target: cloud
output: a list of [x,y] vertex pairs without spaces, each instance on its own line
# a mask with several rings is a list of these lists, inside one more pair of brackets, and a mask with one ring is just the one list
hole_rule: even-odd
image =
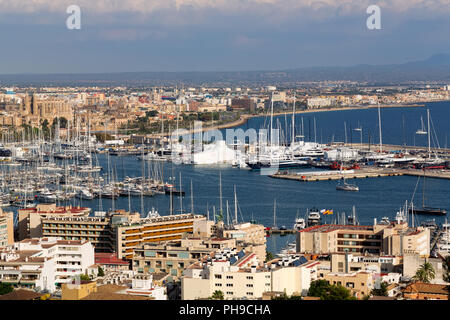
[[0,13],[9,13],[26,14],[44,12],[58,12],[65,13],[65,9],[70,5],[75,4],[94,14],[109,14],[129,12],[141,14],[149,14],[161,11],[170,11],[179,12],[187,9],[192,10],[205,10],[213,9],[225,13],[234,13],[243,12],[256,13],[268,10],[275,15],[280,13],[295,12],[304,10],[338,12],[346,14],[361,12],[361,9],[371,4],[378,4],[382,8],[395,12],[403,12],[411,10],[426,10],[432,12],[450,13],[450,2],[446,0],[94,0],[0,0]]

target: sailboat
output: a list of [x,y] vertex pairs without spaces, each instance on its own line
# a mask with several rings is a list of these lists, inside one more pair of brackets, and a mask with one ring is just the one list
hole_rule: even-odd
[[424,120],[423,122],[423,118],[421,115],[421,128],[416,131],[415,133],[419,135],[427,135],[427,130],[425,129]]
[[442,215],[442,216],[447,214],[446,210],[442,208],[437,208],[425,206],[425,178],[426,180],[425,173],[425,169],[423,178],[424,180],[423,184],[422,201],[422,207],[420,208],[416,208],[412,205],[409,209],[409,213],[413,214],[426,215]]
[[345,179],[345,176],[343,171],[342,170],[342,164],[341,162],[342,180],[343,181],[339,181],[336,187],[336,190],[347,191],[359,191],[359,187],[356,185],[347,183]]

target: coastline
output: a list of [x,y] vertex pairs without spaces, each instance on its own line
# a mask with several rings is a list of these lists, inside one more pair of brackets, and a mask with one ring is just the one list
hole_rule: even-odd
[[[322,112],[342,111],[349,110],[357,110],[377,108],[397,108],[412,107],[410,108],[419,107],[424,107],[426,104],[400,104],[390,105],[384,104],[382,105],[369,105],[359,106],[357,105],[345,107],[333,107],[313,109],[297,110],[294,114],[302,114]],[[242,114],[239,119],[226,124],[216,125],[206,127],[202,127],[201,132],[231,128],[240,126],[248,122],[250,118],[264,117],[264,114]],[[273,114],[274,116],[285,115],[289,115],[293,112],[285,111],[287,112],[278,112]],[[191,129],[186,132],[191,133],[197,133],[201,130]],[[167,136],[170,134],[166,133],[164,135],[158,134],[151,136],[156,137]]]

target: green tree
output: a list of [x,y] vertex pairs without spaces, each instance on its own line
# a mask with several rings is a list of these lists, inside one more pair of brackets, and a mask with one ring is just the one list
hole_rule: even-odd
[[388,296],[388,294],[387,290],[388,284],[386,282],[382,282],[381,284],[380,282],[380,286],[381,287],[372,289],[371,294],[371,295],[378,296]]
[[89,281],[91,280],[89,276],[86,274],[81,274],[80,276],[80,280],[83,281]]
[[217,290],[212,294],[211,299],[216,300],[224,300],[224,295],[222,291],[218,290]]
[[267,251],[266,252],[266,262],[271,260],[275,258],[274,257],[272,253],[273,252]]
[[356,298],[352,296],[350,290],[340,285],[334,285],[330,284],[325,280],[315,280],[317,281],[312,281],[308,292],[308,296],[318,297],[322,300],[355,300]]
[[422,282],[426,283],[430,283],[431,280],[435,278],[435,273],[434,269],[431,264],[431,263],[425,261],[418,269],[413,277],[413,280]]
[[443,280],[447,282],[450,282],[450,256],[445,256],[447,257],[443,258],[443,267],[444,269]]
[[98,270],[98,275],[99,277],[103,277],[105,275],[103,270],[99,265]]
[[0,295],[8,294],[9,293],[13,291],[14,290],[12,286],[10,284],[0,283]]

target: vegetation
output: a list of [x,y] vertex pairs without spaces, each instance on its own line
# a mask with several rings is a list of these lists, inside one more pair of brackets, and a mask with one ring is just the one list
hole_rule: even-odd
[[371,295],[376,296],[388,296],[388,294],[387,290],[388,284],[385,282],[381,282],[379,288],[376,288],[372,289],[371,294]]
[[0,283],[0,295],[8,294],[9,293],[13,291],[14,290],[12,286],[10,284]]
[[81,274],[80,276],[80,280],[83,281],[89,281],[91,280],[89,276],[86,274]]
[[98,270],[98,275],[99,277],[103,277],[105,275],[103,270],[99,265]]
[[224,300],[224,295],[222,291],[218,290],[217,290],[212,294],[211,299],[216,300]]
[[106,141],[107,140],[113,140],[113,137],[109,134],[105,133],[101,133],[97,132],[99,133],[95,133],[95,135],[97,139],[97,141],[102,142]]
[[443,267],[444,269],[443,280],[447,282],[450,282],[450,256],[446,256],[443,260]]
[[317,281],[312,281],[308,292],[308,296],[318,297],[322,300],[356,300],[356,298],[352,296],[350,290],[340,285],[333,285],[329,283],[325,280],[315,280]]
[[434,269],[431,264],[431,263],[425,261],[418,269],[413,277],[413,280],[426,283],[430,283],[431,280],[435,278],[435,273]]
[[302,297],[299,295],[293,295],[289,296],[285,293],[281,294],[283,295],[277,296],[272,298],[272,300],[302,300]]
[[274,259],[273,253],[269,251],[266,251],[266,262],[271,260]]

